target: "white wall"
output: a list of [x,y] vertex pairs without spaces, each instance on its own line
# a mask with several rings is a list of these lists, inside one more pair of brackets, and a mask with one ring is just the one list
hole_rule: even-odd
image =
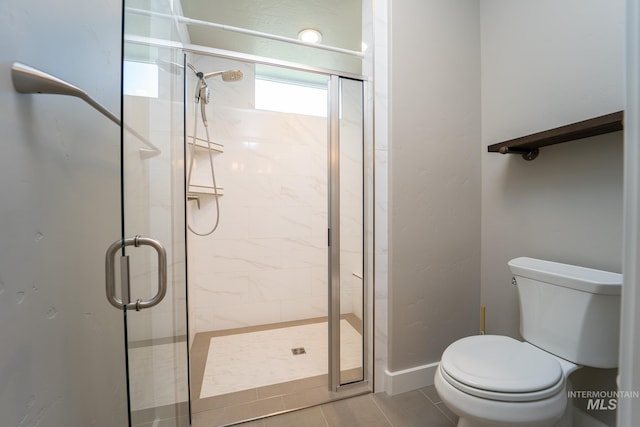
[[529,256],[620,272],[622,241],[622,132],[541,149],[540,156],[532,162],[526,162],[519,156],[505,156],[486,152],[486,145],[623,109],[624,17],[624,1],[601,0],[556,2],[551,0],[534,2],[490,0],[482,2],[482,134],[483,190],[482,229],[482,303],[487,306],[487,332],[518,336],[519,320],[516,289],[510,285],[510,275],[506,263],[511,258]]
[[[619,272],[622,264],[623,152],[621,132],[544,148],[537,159],[528,163],[516,155],[505,156],[486,152],[486,145],[624,109],[624,0],[557,1],[549,0],[533,2],[500,0],[482,1],[482,150],[482,302],[487,308],[487,333],[508,335],[519,338],[519,310],[516,288],[510,284],[511,275],[507,267],[508,260],[522,255]],[[583,369],[572,375],[572,383],[581,390],[600,390],[615,389],[615,370],[605,372]],[[614,424],[615,411],[599,411],[593,414],[610,425]]]
[[445,347],[456,339],[478,332],[480,256],[480,149],[478,139],[480,132],[480,85],[479,6],[477,1],[415,0],[391,3],[390,8],[390,171],[389,182],[389,361],[385,389],[394,393],[403,389],[393,384],[402,377],[403,370],[416,368],[405,376],[422,378],[414,387],[432,383],[434,367]]
[[8,0],[0,3],[0,127],[2,134],[0,153],[0,358],[0,410],[3,425],[110,426],[126,424],[124,353],[121,313],[107,303],[104,293],[104,253],[109,244],[120,236],[119,167],[119,128],[79,99],[52,95],[23,95],[15,93],[11,83],[10,68],[13,61],[20,61],[45,70],[84,89],[113,112],[119,115],[121,3],[116,1],[89,2],[61,0],[52,7],[43,7],[42,1]]

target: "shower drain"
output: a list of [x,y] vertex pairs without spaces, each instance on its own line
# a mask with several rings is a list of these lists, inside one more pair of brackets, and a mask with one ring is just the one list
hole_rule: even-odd
[[298,348],[292,348],[291,351],[293,355],[297,355],[306,354],[306,349],[305,351],[304,347],[300,347]]

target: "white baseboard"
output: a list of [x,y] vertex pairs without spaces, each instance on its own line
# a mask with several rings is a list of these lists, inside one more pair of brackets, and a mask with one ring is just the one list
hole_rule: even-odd
[[439,362],[416,367],[399,371],[391,372],[385,368],[385,392],[389,395],[393,395],[415,390],[434,384],[434,378]]

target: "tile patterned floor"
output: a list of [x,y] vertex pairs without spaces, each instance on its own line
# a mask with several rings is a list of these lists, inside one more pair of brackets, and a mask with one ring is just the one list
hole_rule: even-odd
[[[258,353],[258,357],[245,369],[237,366],[233,371],[253,383],[251,387],[237,391],[212,396],[206,382],[210,379],[205,374],[210,354],[211,339],[218,336],[239,335],[299,326],[324,324],[324,333],[320,340],[326,346],[326,318],[316,318],[303,321],[288,322],[275,325],[266,325],[236,330],[204,333],[196,334],[191,350],[192,386],[192,410],[197,420],[204,420],[201,425],[210,427],[226,425],[279,412],[292,410],[335,401],[336,395],[328,390],[328,378],[325,368],[320,370],[323,374],[312,373],[310,377],[270,384],[253,377],[258,373],[250,371],[252,365],[264,368],[267,357],[262,353]],[[362,378],[362,371],[359,354],[350,365],[359,367],[342,371],[341,378],[346,382],[356,381]],[[348,327],[354,336],[360,337],[359,322],[354,316],[346,315],[345,319]],[[340,396],[345,397],[363,394],[368,391],[364,385]],[[286,371],[291,365],[290,363],[277,368]],[[285,349],[290,352],[290,344],[286,344]],[[311,341],[303,346],[313,346]],[[321,365],[326,366],[326,357]]]
[[[433,386],[395,396],[367,393],[365,388],[356,389],[350,392],[352,397],[334,402],[336,396],[328,390],[327,376],[323,375],[240,391],[203,399],[199,399],[211,335],[207,335],[192,347],[191,364],[193,371],[192,416],[192,427],[211,427],[227,425],[235,425],[253,427],[448,427],[456,426],[457,418],[442,403]],[[173,419],[177,410],[172,406],[163,411],[141,411],[135,425],[139,427],[159,427],[175,425]],[[270,413],[299,410],[243,423],[242,420],[254,419]],[[361,368],[344,372],[348,378],[360,378]],[[188,418],[188,408],[183,408],[181,413]],[[314,319],[309,322],[319,321]]]
[[[405,393],[390,397],[383,393],[373,394],[368,394],[296,411],[259,420],[238,424],[244,427],[451,427],[456,425],[458,419],[442,403],[433,386]],[[208,427],[216,425],[209,412],[194,413],[193,427]]]
[[[205,398],[326,374],[328,363],[328,326],[326,321],[321,322],[236,334],[211,337],[200,395],[200,398]],[[346,319],[340,320],[341,357],[340,366],[345,370],[362,367],[362,337]],[[297,355],[291,352],[295,348],[304,348],[306,353]]]

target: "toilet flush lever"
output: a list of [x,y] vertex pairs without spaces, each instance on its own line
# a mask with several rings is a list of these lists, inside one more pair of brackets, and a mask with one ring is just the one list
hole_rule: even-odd
[[517,281],[515,277],[512,277],[511,282],[511,284],[515,286],[517,285]]

